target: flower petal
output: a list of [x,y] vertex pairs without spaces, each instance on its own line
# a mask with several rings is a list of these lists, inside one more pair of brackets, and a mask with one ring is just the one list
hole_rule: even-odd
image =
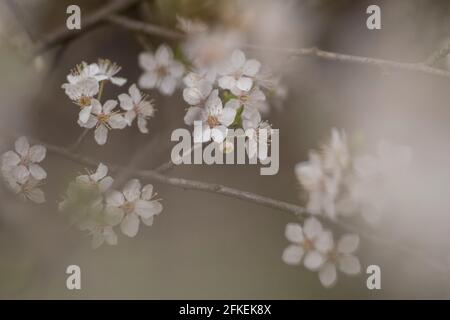
[[155,87],[157,83],[158,77],[156,73],[157,72],[145,72],[145,73],[141,75],[138,81],[138,83],[141,88],[148,89],[155,88]]
[[125,201],[124,195],[120,192],[115,190],[111,190],[106,197],[106,202],[108,206],[119,207],[123,205]]
[[106,143],[108,134],[108,129],[102,124],[95,129],[95,133],[94,134],[96,142],[100,145],[104,145]]
[[40,166],[36,164],[32,164],[29,166],[29,170],[32,176],[37,180],[41,180],[46,179],[47,175],[46,171]]
[[12,151],[7,151],[9,152],[5,152],[2,156],[2,169],[8,169],[19,164],[20,162],[20,158],[16,153]]
[[133,202],[140,198],[141,194],[141,184],[138,179],[133,179],[129,181],[128,181],[125,186],[123,190],[123,195],[124,193],[125,199],[129,202]]
[[138,200],[135,205],[135,213],[144,218],[148,218],[161,212],[163,208],[160,202],[156,201],[155,201]]
[[317,251],[313,250],[308,252],[307,253],[304,260],[304,266],[308,269],[312,271],[316,271],[317,270],[322,266],[325,261],[325,259],[323,255]]
[[288,240],[294,243],[300,243],[304,240],[303,231],[301,225],[297,223],[288,223],[286,226],[285,231],[285,235]]
[[130,237],[134,237],[137,233],[139,228],[139,217],[135,214],[129,214],[127,215],[126,215],[121,224],[121,229],[122,233]]
[[297,245],[289,245],[288,247],[284,249],[282,256],[282,259],[286,264],[291,265],[299,265],[304,254],[304,249],[301,247]]
[[112,185],[114,181],[113,178],[112,178],[108,176],[101,180],[98,185],[100,192],[103,193],[109,190]]
[[323,266],[319,272],[319,277],[320,281],[324,287],[328,288],[332,286],[336,283],[337,279],[337,273],[335,265],[329,262]]
[[358,274],[361,272],[361,266],[358,258],[352,255],[345,255],[340,257],[339,256],[338,264],[340,271],[349,275],[353,275]]
[[34,188],[30,190],[29,190],[26,195],[28,199],[38,204],[44,203],[46,201],[44,192],[40,189],[38,188]]
[[359,236],[356,234],[346,234],[342,236],[338,242],[337,247],[338,252],[348,254],[352,253],[357,250],[357,249],[359,245]]
[[145,70],[149,71],[153,71],[156,67],[157,66],[156,61],[153,54],[148,52],[144,52],[139,55],[138,60],[140,67],[141,67]]
[[323,229],[321,224],[319,220],[314,217],[310,217],[305,221],[303,229],[304,233],[307,238],[312,239],[316,237],[321,233]]
[[259,72],[261,65],[262,64],[258,61],[254,59],[247,60],[243,68],[243,74],[249,76],[254,76]]
[[176,84],[177,84],[176,80],[172,77],[168,76],[166,76],[162,81],[159,88],[161,93],[165,95],[172,95],[175,90]]
[[134,104],[132,98],[127,94],[123,93],[118,96],[118,99],[120,103],[120,107],[124,110],[128,111],[133,109],[134,108]]
[[30,146],[28,141],[26,137],[21,137],[15,141],[15,149],[17,153],[23,157],[27,156]]
[[243,76],[236,82],[236,87],[241,90],[244,91],[249,91],[251,88],[253,84],[253,80],[251,78]]
[[153,185],[149,184],[145,186],[144,186],[142,190],[141,198],[144,200],[151,200],[151,199],[153,196]]

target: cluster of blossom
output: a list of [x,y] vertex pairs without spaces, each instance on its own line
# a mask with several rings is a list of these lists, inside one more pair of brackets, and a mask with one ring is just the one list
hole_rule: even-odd
[[2,157],[1,173],[7,187],[15,194],[21,196],[24,200],[27,199],[37,203],[41,203],[45,202],[45,196],[43,191],[39,188],[47,176],[46,171],[38,164],[46,158],[46,148],[41,145],[30,146],[30,145],[26,137],[21,137],[15,141],[15,150],[5,152]]
[[[62,87],[69,98],[80,107],[78,123],[81,127],[88,129],[95,129],[94,137],[96,142],[100,145],[104,145],[107,140],[109,130],[114,129],[123,129],[128,126],[132,125],[134,120],[137,119],[137,124],[141,133],[148,133],[147,124],[147,120],[154,115],[155,110],[152,102],[148,100],[146,96],[142,94],[135,84],[131,85],[127,93],[120,94],[118,98],[120,105],[116,99],[108,100],[102,104],[100,100],[105,82],[109,81],[113,84],[120,86],[124,85],[127,79],[115,76],[121,69],[118,65],[102,58],[96,63],[88,64],[83,62],[74,69],[67,77],[68,83],[64,83]],[[119,105],[119,109],[115,108]]]
[[283,261],[290,265],[299,265],[303,262],[304,267],[309,270],[318,272],[320,281],[324,287],[331,287],[337,282],[337,269],[346,274],[351,275],[356,275],[360,273],[361,269],[360,263],[358,259],[354,254],[359,245],[359,236],[355,234],[346,234],[341,237],[337,243],[334,242],[332,231],[324,229],[320,222],[315,217],[311,217],[305,220],[303,226],[298,223],[290,223],[286,226],[285,233],[286,238],[292,243],[284,250],[282,257]]
[[108,167],[100,163],[96,171],[88,174],[76,177],[75,181],[70,183],[64,200],[59,205],[59,210],[69,213],[72,221],[80,230],[89,232],[92,236],[92,248],[97,248],[105,242],[110,245],[117,245],[117,236],[113,228],[119,225],[123,234],[129,237],[134,237],[138,232],[141,219],[146,226],[151,226],[153,222],[153,217],[161,212],[163,207],[153,192],[153,186],[149,184],[143,187],[138,179],[133,179],[127,182],[122,191],[118,191],[111,188],[114,181],[112,177],[108,176]]
[[360,212],[365,220],[370,223],[375,223],[379,220],[389,192],[388,188],[400,180],[399,175],[404,174],[410,162],[411,152],[409,148],[404,146],[393,146],[385,142],[381,142],[378,147],[378,151],[375,156],[369,155],[355,156],[351,157],[345,134],[333,128],[330,142],[322,147],[321,151],[310,151],[309,161],[298,163],[294,171],[301,185],[307,194],[308,198],[306,209],[309,213],[315,215],[322,214],[333,220],[337,219],[338,215],[347,216],[356,212]]
[[266,97],[261,88],[258,76],[261,66],[260,62],[254,59],[247,59],[244,53],[240,50],[234,50],[230,58],[219,66],[217,70],[213,69],[207,70],[198,70],[187,74],[184,79],[186,87],[183,91],[183,98],[190,105],[183,121],[188,125],[194,125],[194,121],[202,124],[202,131],[194,131],[194,141],[203,142],[213,141],[220,144],[226,139],[228,128],[254,129],[255,133],[261,128],[268,127],[267,123],[261,120],[260,107],[266,104]]

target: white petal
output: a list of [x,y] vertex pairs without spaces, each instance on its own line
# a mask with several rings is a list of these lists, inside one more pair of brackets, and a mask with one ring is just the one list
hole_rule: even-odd
[[120,208],[116,206],[108,206],[110,207],[106,207],[104,214],[105,214],[105,219],[106,223],[112,226],[115,226],[119,224],[122,220],[125,214],[123,210]]
[[234,77],[230,76],[223,76],[218,79],[218,84],[220,88],[229,90],[235,87],[236,83],[236,81]]
[[351,275],[359,274],[361,271],[361,267],[358,258],[352,255],[346,255],[339,257],[338,263],[339,267],[339,269],[344,273]]
[[95,173],[92,175],[91,176],[92,179],[97,182],[104,178],[107,175],[108,171],[108,167],[102,163],[100,163],[97,168]]
[[30,174],[29,170],[24,166],[23,165],[19,165],[21,166],[14,167],[11,172],[11,175],[14,180],[20,183],[25,183],[25,182],[28,178]]
[[104,232],[103,230],[103,235],[106,242],[107,243],[110,245],[117,245],[117,236],[112,227],[105,227]]
[[152,226],[154,218],[152,215],[151,217],[147,218],[142,218],[142,222],[146,225],[148,226]]
[[135,205],[135,213],[144,218],[148,218],[161,212],[163,208],[160,202],[156,201],[155,201],[138,200]]
[[142,190],[141,198],[144,200],[150,200],[153,196],[153,185],[149,184],[145,186],[144,186]]
[[295,243],[301,243],[304,239],[302,228],[300,224],[296,223],[288,223],[286,226],[285,231],[285,235],[288,240]]
[[134,83],[133,85],[131,85],[129,89],[129,93],[131,97],[134,104],[138,104],[142,99],[142,96],[140,91]]
[[30,146],[28,141],[26,137],[20,137],[15,143],[15,149],[18,154],[24,157],[25,156],[27,156]]
[[217,126],[211,129],[211,131],[210,135],[214,142],[219,143],[223,142],[225,139],[227,135],[227,129],[226,127],[221,125],[222,126]]
[[108,129],[102,124],[97,127],[94,134],[96,142],[100,145],[104,145],[106,142],[107,141]]
[[106,198],[106,203],[110,206],[118,207],[124,204],[125,200],[124,196],[121,192],[114,190],[113,190],[109,192]]
[[[241,106],[241,104],[239,100],[237,99],[231,99],[225,104],[224,109],[233,109],[237,111]],[[245,108],[244,111],[242,112],[245,112]]]
[[97,232],[93,234],[92,242],[91,245],[93,249],[96,249],[100,247],[103,243],[105,239],[104,238],[102,234]]
[[243,91],[248,91],[252,88],[253,82],[254,81],[250,78],[243,76],[236,82],[236,87]]
[[320,281],[324,287],[328,288],[332,286],[336,283],[337,279],[337,273],[335,265],[331,263],[326,263],[321,269],[319,272],[319,277]]
[[134,104],[132,98],[127,94],[123,93],[118,96],[118,99],[120,103],[120,107],[124,110],[128,111],[133,109],[134,108]]
[[183,64],[177,61],[172,61],[171,65],[169,66],[169,70],[168,70],[172,77],[179,78],[181,78],[182,77],[185,70]]
[[127,215],[126,215],[121,224],[121,229],[122,233],[130,237],[134,237],[137,233],[139,228],[139,217],[135,214],[129,214]]
[[323,255],[317,251],[313,250],[306,253],[304,261],[304,266],[308,269],[312,271],[316,271],[317,270],[322,266],[325,261],[325,259]]
[[143,52],[145,53],[141,53],[138,58],[139,64],[143,69],[149,71],[153,71],[156,67],[156,62],[154,57],[152,53],[151,53]]
[[254,76],[259,72],[261,65],[262,64],[258,61],[254,59],[249,59],[245,64],[243,68],[243,74],[249,76]]
[[9,152],[5,152],[2,156],[2,169],[6,169],[15,166],[20,163],[20,158],[16,153],[12,151],[7,151]]
[[146,134],[148,133],[147,124],[147,120],[143,117],[138,117],[137,124],[139,129],[141,133]]
[[32,164],[29,166],[29,170],[32,176],[37,180],[41,180],[46,179],[47,175],[46,171],[40,166],[36,164]]
[[333,235],[331,231],[327,230],[326,231],[322,231],[316,238],[314,242],[314,245],[317,250],[325,254],[332,250],[334,246]]
[[314,217],[310,217],[304,222],[304,226],[303,229],[304,233],[307,238],[312,239],[319,235],[322,231],[322,226],[319,220]]
[[27,192],[27,197],[32,201],[39,204],[43,203],[46,201],[44,192],[40,189],[38,188],[33,188],[33,189]]
[[165,95],[169,95],[173,94],[174,91],[176,86],[176,80],[173,78],[169,76],[166,76],[162,81],[159,88],[161,93]]
[[98,115],[102,113],[102,106],[100,102],[96,99],[91,99],[91,105],[92,109],[91,111],[93,114]]
[[123,190],[123,194],[124,194],[126,200],[130,202],[133,202],[140,198],[141,194],[141,184],[138,179],[133,179],[129,181],[128,181],[125,186]]
[[282,256],[282,260],[287,264],[292,265],[299,265],[303,256],[304,252],[303,248],[297,245],[289,245],[283,252]]
[[146,73],[142,74],[138,81],[139,86],[142,88],[146,89],[150,89],[155,87],[158,79],[156,72],[144,72]]
[[111,77],[110,79],[111,83],[116,84],[114,85],[120,86],[124,85],[127,81],[127,79],[122,77]]
[[359,236],[356,234],[346,234],[342,236],[338,242],[337,246],[338,252],[348,254],[352,253],[357,250],[357,249],[359,245]]
[[234,69],[236,70],[242,67],[243,67],[244,64],[246,60],[245,54],[240,50],[234,50],[231,56],[231,63]]
[[202,119],[202,117],[203,109],[199,107],[190,107],[187,111],[187,112],[184,118],[184,121],[186,125],[193,125],[194,123],[194,121],[198,121]]
[[89,119],[91,114],[92,106],[88,106],[86,107],[82,107],[79,113],[79,121],[84,124],[88,122]]
[[114,100],[110,99],[105,102],[103,106],[103,113],[106,114],[110,114],[117,105],[118,104],[116,100]]
[[114,114],[109,118],[108,123],[113,129],[124,129],[128,124],[128,122],[122,115],[118,114]]
[[236,115],[236,110],[233,108],[223,108],[222,112],[218,117],[219,122],[228,127],[230,125],[233,123]]
[[170,47],[164,44],[160,45],[155,54],[155,58],[158,64],[161,65],[168,65],[171,60],[172,60],[173,56],[173,55],[172,51]]

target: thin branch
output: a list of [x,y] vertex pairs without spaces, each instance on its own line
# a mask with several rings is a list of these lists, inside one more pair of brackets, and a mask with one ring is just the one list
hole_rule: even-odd
[[68,30],[65,25],[56,30],[52,33],[44,38],[44,40],[36,47],[34,54],[39,55],[61,44],[66,42],[91,29],[100,23],[106,18],[114,13],[122,11],[135,4],[141,0],[115,0],[108,3],[90,15],[82,16],[82,25],[80,30]]
[[[315,47],[305,48],[277,48],[247,43],[238,43],[243,48],[268,52],[281,53],[296,56],[311,56],[326,60],[350,63],[376,66],[385,69],[396,69],[417,72],[450,78],[450,71],[438,69],[421,62],[401,62],[362,56],[351,55],[332,52],[319,49]],[[165,37],[172,39],[181,39],[187,36],[185,34],[162,27],[116,15],[108,18],[108,21],[127,29],[137,32],[153,35]]]
[[[194,190],[223,195],[233,198],[239,199],[293,214],[300,218],[304,218],[308,216],[306,210],[300,206],[253,193],[218,184],[172,177],[169,177],[160,173],[155,170],[138,170],[133,173],[139,177],[183,189]],[[426,252],[409,247],[387,238],[379,236],[370,232],[360,233],[358,227],[343,221],[328,221],[338,226],[347,232],[359,233],[364,238],[370,241],[416,258],[432,266],[437,270],[444,273],[448,272],[447,265]],[[38,141],[34,141],[46,146],[49,151],[75,162],[88,166],[95,167],[98,165],[98,161],[82,155],[73,153],[67,149]],[[126,169],[122,166],[107,164],[111,172],[119,172]]]
[[431,54],[426,61],[426,64],[430,66],[434,66],[435,65],[441,60],[445,58],[450,52],[450,41],[447,41],[446,44]]

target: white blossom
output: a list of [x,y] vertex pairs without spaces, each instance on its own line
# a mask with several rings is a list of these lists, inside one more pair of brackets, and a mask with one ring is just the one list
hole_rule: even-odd
[[337,280],[337,269],[348,275],[355,275],[361,273],[361,266],[358,258],[353,253],[358,249],[359,243],[359,236],[355,234],[346,234],[342,236],[336,246],[334,243],[332,234],[328,231],[328,236],[324,237],[321,246],[322,253],[325,254],[326,259],[319,271],[319,279],[323,286],[328,288],[334,285]]
[[107,192],[110,188],[114,181],[112,177],[107,176],[108,172],[108,168],[105,164],[100,163],[94,173],[89,173],[85,175],[78,176],[76,179],[77,182],[87,184],[88,186],[92,186],[98,189],[99,192],[103,193]]
[[138,127],[141,133],[148,133],[147,124],[147,119],[153,116],[155,111],[154,107],[151,101],[148,101],[145,96],[144,97],[135,84],[132,84],[128,90],[129,94],[122,94],[118,96],[120,103],[121,108],[126,111],[124,116],[130,127],[136,116],[137,120]]
[[338,191],[339,182],[336,176],[327,174],[324,169],[323,165],[323,161],[318,153],[311,151],[309,157],[309,161],[298,163],[295,168],[295,171],[297,178],[304,189],[308,194],[307,211],[312,214],[324,214],[333,219],[336,217],[336,213],[335,202]]
[[202,124],[202,130],[197,132],[194,129],[194,141],[206,142],[211,140],[211,139],[220,144],[225,138],[227,136],[228,128],[234,121],[236,114],[236,109],[229,107],[223,107],[222,102],[218,94],[218,90],[214,89],[211,93],[205,103],[204,107],[190,107],[185,116],[184,120],[187,125],[193,125],[195,121],[200,121]]
[[24,166],[19,166],[13,173],[6,171],[2,172],[3,178],[5,179],[7,187],[15,194],[21,196],[24,200],[28,199],[36,203],[40,204],[45,202],[45,195],[43,191],[39,188],[42,183],[42,180],[38,180],[29,175],[28,171],[26,170]]
[[223,65],[219,70],[219,74],[221,75],[218,80],[219,86],[223,89],[229,89],[233,94],[238,95],[243,91],[248,92],[252,87],[254,82],[254,78],[259,71],[261,66],[260,62],[254,59],[247,60],[244,53],[240,50],[235,50],[232,54],[230,60]]
[[11,177],[16,177],[20,176],[26,179],[31,176],[36,180],[44,180],[47,176],[47,172],[38,164],[43,161],[46,155],[46,148],[41,145],[35,145],[30,147],[30,145],[26,137],[19,137],[15,143],[15,151],[7,151],[2,156],[2,165],[1,169],[3,173],[7,173]]
[[94,136],[96,141],[99,145],[103,145],[107,142],[108,131],[111,129],[122,129],[126,127],[128,123],[126,119],[122,115],[117,112],[112,111],[118,104],[116,100],[107,100],[102,107],[101,103],[98,100],[94,99],[92,101],[92,109],[87,122],[83,123],[79,121],[79,125],[86,128],[90,129],[96,127]]
[[62,85],[62,87],[65,91],[66,95],[73,101],[80,106],[81,109],[79,113],[79,121],[82,123],[86,123],[92,110],[92,104],[93,98],[99,91],[99,85],[98,81],[94,78],[84,78],[80,80],[76,79],[76,82],[70,82]]
[[139,86],[144,89],[148,89],[157,88],[163,95],[170,95],[174,92],[179,81],[182,77],[184,72],[184,66],[178,61],[174,59],[172,49],[163,43],[156,51],[155,54],[148,52],[141,53],[139,56],[139,64],[144,70],[144,74],[139,79]]
[[116,85],[120,86],[124,85],[127,81],[127,79],[120,77],[115,76],[121,69],[121,67],[107,59],[99,59],[98,66],[98,72],[96,76],[100,76],[102,79],[104,76],[104,80],[107,80]]
[[130,237],[134,237],[137,233],[139,228],[140,220],[141,218],[143,223],[150,226],[153,222],[153,217],[162,211],[162,206],[160,202],[156,200],[152,200],[153,196],[153,185],[147,185],[142,188],[142,187],[138,179],[133,179],[126,184],[122,192],[116,191],[112,191],[107,195],[106,202],[107,205],[106,210],[110,215],[114,216],[121,217],[121,229],[124,234]]
[[285,236],[291,243],[284,251],[282,257],[284,262],[290,265],[299,265],[303,261],[304,266],[309,270],[316,271],[322,266],[325,261],[326,256],[322,253],[323,249],[323,243],[324,239],[327,235],[320,222],[315,217],[309,217],[304,223],[303,227],[297,223],[288,223],[285,230]]

